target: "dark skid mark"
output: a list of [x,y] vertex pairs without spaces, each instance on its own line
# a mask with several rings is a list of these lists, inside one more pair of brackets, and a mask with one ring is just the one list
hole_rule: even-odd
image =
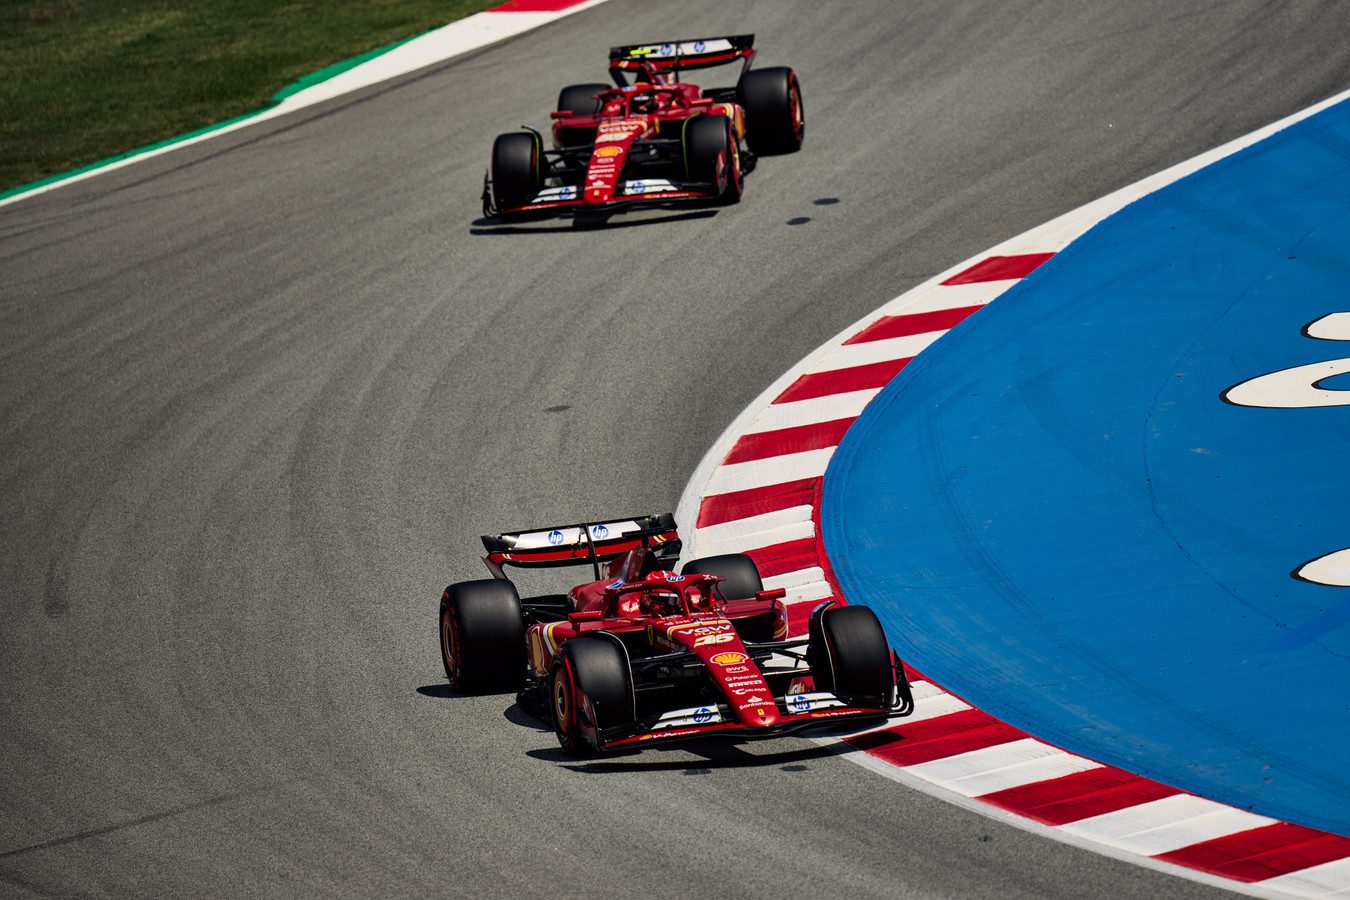
[[800,225],[808,223],[811,219],[808,217],[794,217],[785,223],[789,225]]
[[67,598],[67,579],[65,573],[60,569],[58,560],[54,560],[48,568],[44,591],[44,614],[49,618],[56,619],[68,616],[69,608]]
[[195,803],[109,825],[101,828],[93,829],[6,851],[0,853],[0,859],[7,859],[38,851],[69,845],[122,830],[156,822],[189,812],[234,801],[257,791],[257,789],[230,794],[220,795]]
[[828,206],[840,203],[840,199],[835,197],[822,197],[824,198],[819,198],[813,201],[814,205],[821,206]]
[[570,404],[561,404],[548,407],[542,411],[549,413],[560,413],[568,410],[572,408]]

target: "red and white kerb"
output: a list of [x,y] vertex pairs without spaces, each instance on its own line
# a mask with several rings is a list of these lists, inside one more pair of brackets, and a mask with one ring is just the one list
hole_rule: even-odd
[[[1115,854],[1136,855],[1251,886],[1260,893],[1323,896],[1350,890],[1350,838],[1282,822],[1203,798],[1054,747],[979,710],[911,671],[916,703],[915,714],[889,726],[842,739],[874,768],[892,767],[937,787],[1055,830],[1072,839],[1104,845]],[[744,551],[756,561],[767,588],[786,588],[790,633],[804,634],[810,610],[827,597],[845,602],[820,539],[820,506],[823,477],[833,452],[864,408],[914,357],[1053,256],[1053,251],[989,257],[941,281],[923,286],[882,309],[879,317],[816,353],[814,362],[752,416],[743,416],[722,458],[696,489],[697,511],[691,549],[698,556]]]

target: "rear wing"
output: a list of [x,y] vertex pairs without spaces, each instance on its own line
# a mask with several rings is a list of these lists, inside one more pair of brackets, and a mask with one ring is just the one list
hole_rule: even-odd
[[639,546],[649,547],[658,558],[673,565],[682,548],[673,515],[662,514],[529,530],[481,536],[487,555],[484,560],[497,578],[505,578],[503,567],[507,565],[526,568],[559,567],[592,564],[597,581],[600,577],[600,563],[612,560]]
[[753,34],[620,46],[610,48],[610,72],[620,84],[624,84],[619,73],[627,71],[634,72],[648,70],[653,74],[705,68],[727,64],[743,58],[746,68],[755,54]]

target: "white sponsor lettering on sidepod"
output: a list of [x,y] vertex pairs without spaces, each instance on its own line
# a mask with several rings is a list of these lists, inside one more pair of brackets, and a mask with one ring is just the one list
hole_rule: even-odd
[[733,632],[733,626],[729,623],[719,623],[721,624],[699,625],[692,626],[688,624],[676,625],[667,629],[667,635],[672,636],[678,632],[686,633],[698,636],[705,635],[715,635]]

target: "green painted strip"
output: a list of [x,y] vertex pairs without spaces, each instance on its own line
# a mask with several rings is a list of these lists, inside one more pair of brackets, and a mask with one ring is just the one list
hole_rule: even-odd
[[265,111],[267,107],[180,135],[115,155],[81,167],[0,192],[0,200],[41,187],[58,182],[149,152],[197,137],[254,117]]
[[283,100],[308,88],[321,83],[386,53],[429,32],[424,33],[391,43],[316,71],[293,82],[274,94],[269,105],[254,111],[177,136],[139,147],[65,172],[50,176],[0,192],[0,201],[40,188],[67,180],[116,163],[220,130],[255,117],[272,108]]
[[296,80],[273,95],[272,100],[275,104],[305,89],[321,83],[399,47],[430,32],[428,31],[383,46],[329,66]]

